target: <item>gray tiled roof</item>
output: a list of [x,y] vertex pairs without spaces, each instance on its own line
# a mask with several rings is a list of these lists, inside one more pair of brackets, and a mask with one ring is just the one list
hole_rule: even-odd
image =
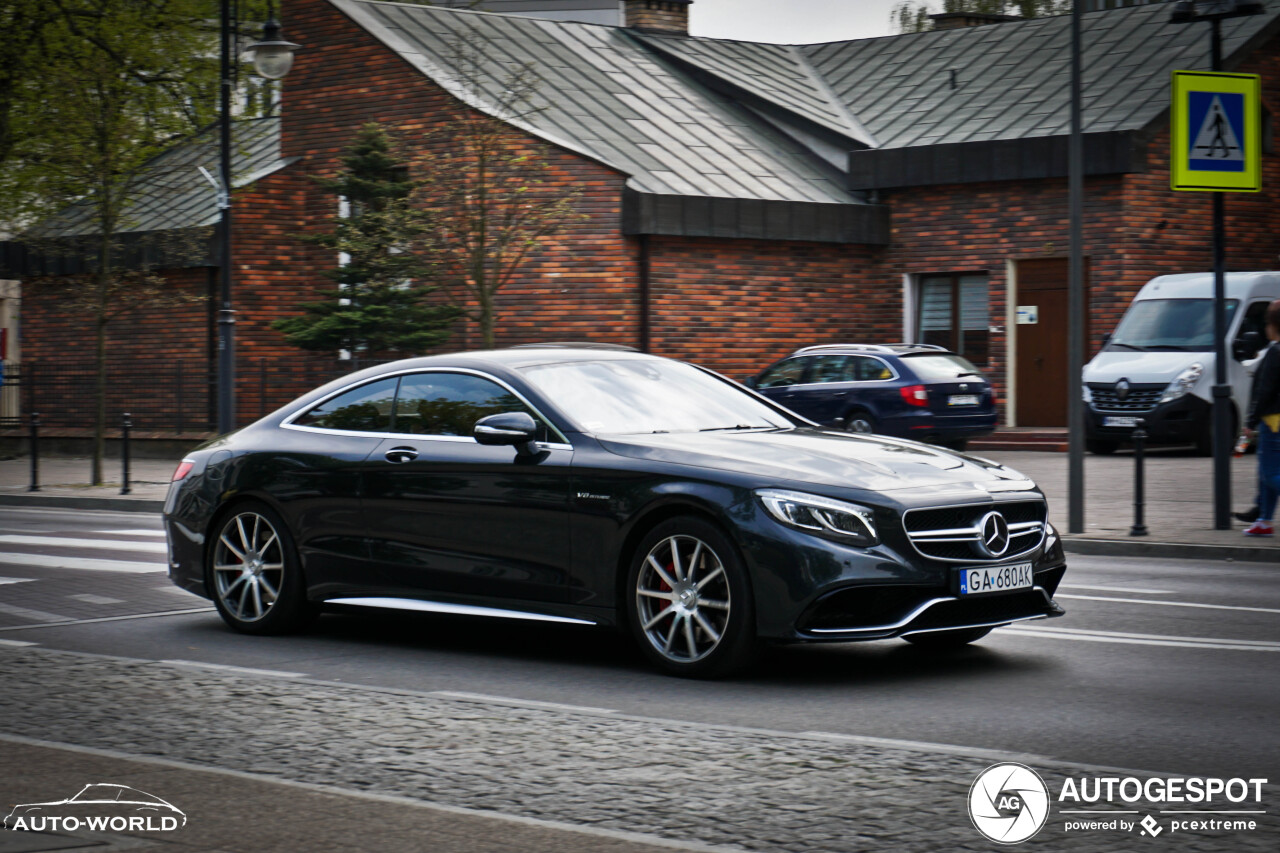
[[[199,172],[200,165],[216,177],[218,170],[218,130],[215,126],[155,158],[135,187],[120,230],[124,233],[158,231],[213,225],[219,220],[216,190]],[[233,128],[232,170],[234,187],[243,187],[287,165],[293,160],[282,160],[280,154],[280,117],[270,117],[234,123]],[[76,204],[44,222],[33,232],[43,237],[68,236],[96,233],[92,207]]]
[[[808,46],[802,50],[844,104],[885,148],[1063,135],[1070,131],[1070,15],[1019,22]],[[1206,23],[1171,24],[1168,5],[1153,4],[1082,15],[1084,133],[1145,129],[1169,107],[1170,71],[1209,69],[1209,27]],[[1223,21],[1223,50],[1228,59],[1259,34],[1275,30],[1280,11]],[[951,71],[955,72],[956,88],[951,87]]]
[[[677,71],[626,29],[362,0],[330,0],[337,8],[452,94],[475,107],[489,111],[512,67],[527,63],[539,80],[539,111],[511,123],[550,142],[593,159],[628,175],[628,187],[644,193],[803,202],[858,203],[859,199],[844,188],[841,176],[796,142],[769,127],[744,108]],[[477,92],[446,70],[456,46],[462,38],[476,40],[485,63]]]

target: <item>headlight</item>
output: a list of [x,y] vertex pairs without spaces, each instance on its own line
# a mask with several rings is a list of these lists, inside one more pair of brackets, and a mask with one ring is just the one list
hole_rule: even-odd
[[1082,398],[1085,403],[1092,403],[1092,395],[1090,387],[1086,384],[1082,384]]
[[861,547],[867,547],[878,543],[872,510],[863,506],[809,494],[779,490],[761,490],[756,493],[772,516],[785,525],[811,533]]
[[1166,389],[1159,402],[1164,403],[1180,398],[1190,392],[1203,374],[1203,366],[1199,363],[1194,363],[1182,371],[1170,384]]
[[1058,533],[1051,523],[1046,522],[1046,531],[1044,545],[1044,552],[1047,553],[1052,550],[1058,539]]

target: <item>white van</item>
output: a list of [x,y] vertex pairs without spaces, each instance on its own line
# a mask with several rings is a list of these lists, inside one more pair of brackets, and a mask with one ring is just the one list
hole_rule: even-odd
[[[1101,350],[1083,369],[1086,410],[1086,446],[1092,453],[1110,454],[1132,434],[1136,419],[1142,418],[1151,443],[1192,443],[1203,455],[1211,455],[1211,404],[1215,372],[1213,308],[1214,275],[1210,272],[1159,276],[1144,285]],[[1230,272],[1225,279],[1227,322],[1228,383],[1232,386],[1233,423],[1237,429],[1249,407],[1253,361],[1267,342],[1264,329],[1266,307],[1280,296],[1280,272]]]

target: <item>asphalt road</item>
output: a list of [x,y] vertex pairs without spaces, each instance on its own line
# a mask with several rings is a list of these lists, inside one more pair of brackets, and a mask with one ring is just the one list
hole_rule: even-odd
[[175,660],[294,673],[325,681],[607,709],[652,718],[795,732],[823,732],[1022,753],[1065,761],[1191,775],[1280,777],[1280,736],[1275,723],[1280,697],[1280,568],[1266,564],[1074,557],[1059,596],[1067,617],[998,631],[971,648],[944,654],[924,652],[902,642],[771,648],[754,670],[733,680],[705,683],[668,678],[650,671],[626,642],[608,633],[590,629],[423,615],[328,615],[306,636],[255,639],[226,630],[209,603],[170,587],[163,572],[163,539],[158,518],[134,514],[4,508],[0,513],[0,641],[150,660]]

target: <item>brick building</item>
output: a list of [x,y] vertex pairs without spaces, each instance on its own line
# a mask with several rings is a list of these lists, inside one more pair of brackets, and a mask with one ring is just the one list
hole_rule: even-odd
[[[583,218],[550,242],[499,295],[499,341],[505,345],[548,339],[622,342],[743,377],[802,344],[918,340],[951,345],[982,366],[998,385],[1008,425],[1065,424],[1069,17],[1059,17],[818,45],[783,46],[687,37],[688,0],[625,0],[628,28],[361,0],[285,0],[283,14],[289,38],[305,46],[284,86],[281,118],[259,122],[252,164],[242,150],[234,237],[240,410],[243,421],[303,390],[310,377],[288,366],[295,355],[269,324],[327,284],[318,274],[335,260],[295,236],[319,227],[337,206],[310,178],[334,172],[342,149],[365,121],[381,121],[411,147],[464,110],[487,108],[484,96],[465,90],[446,70],[452,44],[463,36],[482,44],[494,86],[513,62],[536,68],[543,110],[511,124],[513,141],[544,145],[552,181],[578,187]],[[1091,354],[1140,286],[1153,275],[1209,267],[1209,198],[1167,189],[1169,71],[1208,68],[1208,26],[1169,24],[1167,6],[1151,4],[1085,14],[1086,245]],[[133,358],[207,366],[213,331],[208,305],[185,305],[122,319],[112,327],[114,349]],[[1263,193],[1227,199],[1230,268],[1272,269],[1280,252],[1279,161],[1267,141]],[[1262,74],[1265,112],[1280,106],[1280,11],[1223,23],[1227,69]],[[36,287],[23,295],[23,355],[28,361],[64,358],[85,346],[65,313]],[[146,227],[181,227],[214,220],[212,193],[208,193]],[[174,287],[204,294],[212,273],[202,262],[170,274]],[[58,271],[9,253],[11,275]],[[1039,326],[1014,325],[1017,305],[1038,305]],[[448,348],[474,347],[477,330],[462,322]]]

